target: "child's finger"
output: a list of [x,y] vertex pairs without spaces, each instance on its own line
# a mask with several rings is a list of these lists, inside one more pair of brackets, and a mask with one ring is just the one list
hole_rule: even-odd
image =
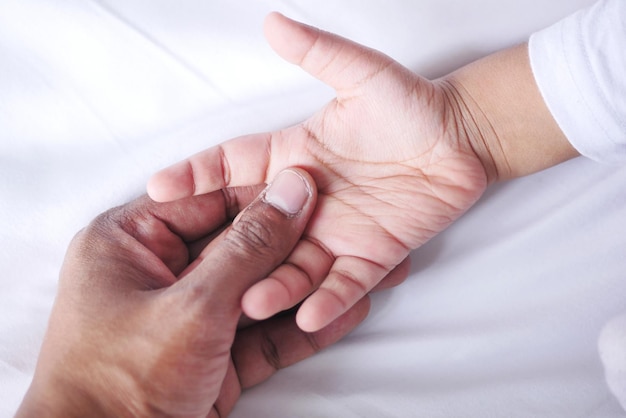
[[269,43],[276,52],[287,61],[298,65],[313,76],[334,88],[338,93],[362,84],[366,80],[371,78],[394,63],[389,57],[375,50],[368,48],[339,36],[292,20],[278,13],[271,13],[266,19],[264,28],[266,37]]
[[[250,318],[256,320],[264,320],[282,311],[292,308],[302,301],[311,293],[319,287],[332,265],[334,258],[314,242],[303,240],[296,247],[288,259],[265,279],[254,285],[247,291],[242,300],[242,310]],[[410,258],[407,257],[376,285],[371,291],[383,290],[399,285],[407,278],[410,268]]]
[[359,257],[349,256],[340,256],[335,261],[328,276],[324,280],[318,289],[304,301],[297,314],[296,319],[299,327],[306,332],[314,332],[324,327],[345,312],[354,304],[372,290],[393,268],[389,268]]
[[256,320],[262,320],[270,317],[282,311],[293,307],[319,286],[322,281],[327,275],[335,258],[315,242],[307,240],[301,240],[283,264],[271,273],[269,277],[253,285],[244,295],[242,302],[242,310],[249,317]]
[[237,184],[242,185],[260,184],[269,181],[266,177],[271,154],[271,134],[254,134],[232,139],[221,144],[207,149],[162,170],[153,175],[148,182],[147,189],[148,194],[153,200],[161,202],[171,201],[190,196],[204,194]]
[[303,132],[301,127],[296,126],[271,133],[260,133],[247,135],[231,139],[219,145],[204,150],[158,172],[150,178],[147,187],[148,194],[154,201],[167,202],[194,195],[204,194],[225,188],[255,185],[269,182],[282,170],[291,166],[311,166],[311,160],[307,150],[309,139]]
[[178,281],[170,288],[172,292],[180,291],[182,295],[198,302],[197,307],[215,313],[222,309],[238,317],[241,313],[239,309],[243,294],[254,284],[276,269],[291,252],[298,242],[315,207],[317,196],[315,183],[308,173],[303,170],[294,168],[282,171],[272,183],[249,205],[239,214],[230,227],[212,241],[186,270],[182,272]]
[[392,270],[370,291],[373,292],[379,291],[391,288],[399,285],[405,281],[408,276],[410,272],[411,264],[411,260],[409,255],[397,266]]

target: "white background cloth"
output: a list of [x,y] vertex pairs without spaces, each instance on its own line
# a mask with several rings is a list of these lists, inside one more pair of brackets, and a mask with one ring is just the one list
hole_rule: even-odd
[[582,154],[597,161],[624,164],[626,159],[626,2],[620,0],[602,0],[531,36],[529,43],[530,61],[540,90],[553,116],[574,147]]
[[[100,0],[0,0],[0,220],[0,268],[0,416],[12,416],[29,384],[55,292],[58,273],[66,247],[74,233],[102,211],[139,195],[152,171],[235,135],[281,127],[300,121],[333,97],[329,89],[274,56],[261,35],[262,18],[273,9],[384,51],[412,69],[432,78],[481,56],[522,41],[532,33],[591,1],[491,0],[342,1],[321,3],[312,1]],[[342,342],[245,393],[232,416],[237,417],[614,417],[625,416],[605,386],[596,340],[603,323],[626,308],[626,193],[626,168],[608,167],[580,158],[538,174],[492,187],[478,204],[453,226],[413,254],[412,276],[401,287],[376,295],[369,319]]]

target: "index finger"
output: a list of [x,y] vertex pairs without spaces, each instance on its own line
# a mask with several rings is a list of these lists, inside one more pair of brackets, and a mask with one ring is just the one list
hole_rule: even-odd
[[157,202],[167,202],[195,195],[204,194],[232,186],[258,184],[267,182],[267,174],[271,152],[271,134],[264,133],[244,136],[230,140],[200,152],[188,158],[158,172],[150,178],[147,187],[148,195]]

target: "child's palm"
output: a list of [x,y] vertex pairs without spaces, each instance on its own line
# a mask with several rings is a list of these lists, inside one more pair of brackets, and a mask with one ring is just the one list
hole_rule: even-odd
[[[320,286],[303,304],[298,314],[298,322],[303,329],[311,331],[321,328],[346,310],[376,285],[408,256],[410,251],[420,246],[455,220],[477,200],[487,186],[484,168],[455,125],[454,111],[442,87],[420,78],[386,56],[330,34],[297,24],[278,15],[271,15],[267,23],[267,36],[278,53],[333,87],[338,97],[305,122],[281,131],[238,138],[199,154],[156,175],[150,183],[150,194],[160,200],[169,200],[195,193],[204,193],[228,186],[246,185],[269,181],[281,170],[290,166],[299,166],[309,171],[317,183],[319,195],[317,209],[311,220],[305,239],[290,258],[270,279],[259,283],[244,297],[244,309],[250,316],[263,317],[293,305],[306,296],[316,286]],[[326,251],[328,264],[324,266],[306,266],[306,251]]]

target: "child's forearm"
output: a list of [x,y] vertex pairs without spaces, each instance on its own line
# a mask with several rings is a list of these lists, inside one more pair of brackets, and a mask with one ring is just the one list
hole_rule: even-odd
[[448,91],[455,110],[461,117],[455,119],[465,125],[457,127],[466,131],[472,147],[484,165],[489,182],[514,178],[542,170],[579,155],[577,151],[572,147],[552,116],[544,102],[536,83],[530,66],[527,45],[523,44],[488,56],[464,67],[439,80]]

